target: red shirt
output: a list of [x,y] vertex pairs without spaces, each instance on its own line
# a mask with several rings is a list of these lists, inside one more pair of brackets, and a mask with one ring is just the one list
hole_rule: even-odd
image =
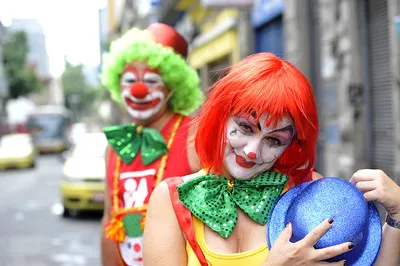
[[[146,167],[143,163],[140,152],[129,166],[120,160],[118,187],[119,208],[123,208],[140,207],[148,203],[151,194],[155,187],[156,176],[160,166],[161,157]],[[184,176],[192,173],[189,165],[187,151],[187,141],[191,118],[189,117],[184,117],[181,122],[168,152],[168,156],[164,173],[162,179],[177,176]],[[107,181],[110,188],[108,196],[112,197],[114,188],[113,184],[114,172],[116,164],[117,154],[111,149],[108,163],[107,172]],[[180,115],[176,115],[171,118],[160,132],[167,144],[176,121]]]

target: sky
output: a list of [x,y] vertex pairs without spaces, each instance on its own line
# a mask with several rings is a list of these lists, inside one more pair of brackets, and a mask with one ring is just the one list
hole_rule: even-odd
[[50,74],[54,77],[60,76],[64,68],[64,55],[73,64],[83,64],[90,67],[94,67],[98,66],[100,59],[98,16],[98,9],[106,6],[107,0],[0,0],[0,21],[5,25],[9,24],[13,18],[18,19],[25,18],[34,19],[38,19],[43,28],[46,40],[46,47],[49,59],[49,66]]

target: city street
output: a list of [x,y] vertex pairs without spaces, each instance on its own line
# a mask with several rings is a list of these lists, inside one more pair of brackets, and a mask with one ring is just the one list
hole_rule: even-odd
[[60,202],[59,182],[62,175],[62,161],[55,155],[43,155],[38,157],[36,169],[23,170],[10,170],[0,172],[0,266],[13,266],[30,265],[34,266],[51,265],[73,266],[86,265],[100,265],[99,249],[99,237],[101,213],[85,213],[76,218],[70,218],[66,219],[62,217],[62,206]]

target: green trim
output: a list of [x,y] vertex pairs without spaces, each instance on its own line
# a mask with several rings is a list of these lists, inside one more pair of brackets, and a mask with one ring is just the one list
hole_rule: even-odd
[[140,219],[141,221],[144,217],[140,214],[132,213],[134,214],[128,214],[123,217],[123,222],[126,235],[126,236],[136,238],[134,237],[139,237],[143,235],[143,231],[141,228]]
[[126,65],[135,61],[146,62],[152,68],[157,69],[160,73],[164,82],[169,90],[175,91],[168,103],[168,106],[171,111],[185,115],[189,114],[194,111],[202,104],[204,96],[202,91],[199,87],[199,78],[197,72],[187,64],[184,58],[180,55],[176,54],[172,48],[163,46],[154,42],[151,37],[150,31],[133,28],[121,37],[113,42],[110,47],[110,52],[104,55],[101,77],[102,84],[109,89],[112,97],[117,102],[122,103],[119,83],[121,75]]

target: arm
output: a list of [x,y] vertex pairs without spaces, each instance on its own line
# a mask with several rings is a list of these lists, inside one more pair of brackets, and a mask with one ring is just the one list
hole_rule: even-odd
[[[352,177],[350,181],[362,192],[364,193],[364,197],[369,201],[378,201],[384,206],[388,214],[393,218],[400,221],[400,187],[382,171],[380,170],[363,169],[356,172]],[[379,266],[395,266],[399,262],[400,254],[400,230],[392,227],[385,223],[383,226],[382,239],[381,248],[377,259],[374,265]]]
[[[385,223],[383,227],[383,231],[381,247],[380,252],[376,261],[374,265],[377,266],[398,265],[400,250],[400,229],[393,228]],[[397,220],[400,220],[400,216],[393,216],[392,217]]]
[[195,125],[191,125],[191,126],[188,133],[187,144],[186,143],[187,148],[187,152],[189,165],[192,171],[193,172],[197,172],[201,170],[201,166],[196,152],[195,147],[194,138],[196,133],[196,129]]
[[[114,266],[118,265],[118,256],[116,248],[116,243],[106,238],[105,226],[111,219],[111,210],[112,208],[111,203],[111,199],[109,191],[109,183],[105,177],[105,196],[104,211],[102,220],[101,235],[101,260],[103,266]],[[107,167],[109,159],[109,147],[107,147],[106,154],[106,174],[107,172]]]
[[164,181],[156,187],[151,196],[149,201],[144,232],[143,252],[144,256],[144,264],[148,266],[166,266],[187,265],[187,259],[185,245],[185,239],[179,225],[171,203],[168,186]]

